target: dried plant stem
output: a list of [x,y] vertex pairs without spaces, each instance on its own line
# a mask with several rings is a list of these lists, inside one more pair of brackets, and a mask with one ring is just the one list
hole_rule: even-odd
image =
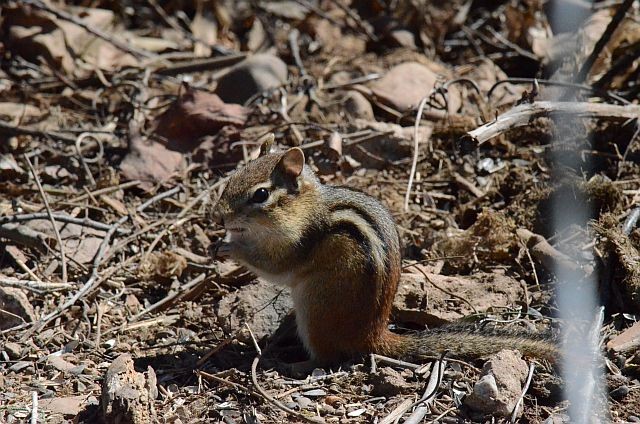
[[[424,108],[430,96],[425,96],[421,101],[419,105],[415,121],[414,128],[414,148],[412,162],[407,189],[404,201],[404,211],[408,213],[409,203],[409,198],[410,200],[412,186],[416,171],[417,166],[417,162],[419,154],[419,131],[420,123]],[[430,150],[431,152],[431,145]]]
[[57,225],[49,204],[47,196],[43,189],[35,168],[26,154],[25,153],[24,158],[33,176],[42,198],[49,218],[52,224],[54,233],[58,244],[59,251],[60,251],[62,271],[62,282],[66,284],[68,280],[67,271],[67,264],[65,250]]
[[269,394],[259,383],[257,377],[257,366],[261,357],[262,352],[250,327],[246,324],[245,324],[250,334],[252,341],[257,352],[257,354],[253,361],[251,369],[251,380],[258,393],[266,400],[281,410],[301,420],[315,424],[320,423],[326,423],[321,417],[308,417],[305,415],[289,408]]

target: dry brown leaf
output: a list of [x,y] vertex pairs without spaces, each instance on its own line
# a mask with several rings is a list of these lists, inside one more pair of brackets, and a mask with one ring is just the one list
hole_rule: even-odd
[[158,118],[156,122],[156,134],[168,140],[167,146],[171,149],[183,152],[190,151],[198,146],[201,137],[208,135],[215,135],[223,127],[229,125],[240,127],[245,124],[249,110],[239,105],[225,103],[215,94],[191,88],[187,86],[172,105],[162,114]]
[[125,178],[131,180],[141,180],[140,187],[146,190],[150,190],[155,184],[167,181],[184,166],[184,159],[182,153],[170,150],[160,143],[148,141],[138,137],[132,139],[130,145],[130,151],[120,165],[120,170]]

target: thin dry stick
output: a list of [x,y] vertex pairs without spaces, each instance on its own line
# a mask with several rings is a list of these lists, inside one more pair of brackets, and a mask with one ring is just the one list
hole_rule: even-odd
[[34,167],[27,155],[25,153],[24,158],[33,176],[37,186],[42,198],[49,218],[52,224],[54,232],[58,245],[60,253],[61,258],[62,272],[62,282],[67,284],[67,266],[65,250],[64,246],[49,204],[47,196],[43,189]]
[[155,303],[131,318],[127,323],[130,324],[138,320],[145,315],[150,313],[158,309],[164,305],[168,303],[182,295],[188,292],[193,288],[199,284],[203,282],[206,276],[205,274],[200,274],[190,282],[186,284],[181,286],[176,290],[170,293],[165,297],[159,301]]
[[129,181],[115,186],[107,187],[84,194],[74,198],[67,201],[69,203],[75,203],[90,197],[91,196],[98,196],[102,194],[106,194],[122,189],[122,190],[139,185],[142,182],[138,180],[132,180],[134,181]]
[[462,142],[471,142],[478,146],[490,139],[512,129],[528,125],[535,118],[548,116],[552,114],[555,118],[561,115],[568,115],[577,117],[622,120],[633,119],[640,116],[640,105],[618,105],[582,102],[563,102],[541,101],[540,102],[528,103],[517,106],[499,116],[493,121],[483,125],[469,132],[462,137]]
[[67,283],[47,283],[35,280],[25,280],[8,277],[0,275],[0,287],[4,286],[7,287],[14,287],[42,293],[49,292],[70,290],[74,287],[73,284]]
[[528,374],[527,379],[520,395],[512,411],[510,419],[510,423],[516,423],[517,413],[527,391],[530,386],[534,372],[535,368],[535,363],[533,362],[529,365],[529,370]]
[[413,267],[421,273],[429,283],[437,289],[449,295],[462,301],[468,305],[473,310],[474,314],[478,314],[478,312],[474,305],[470,301],[465,298],[439,286],[433,281],[421,267],[415,266],[418,264],[413,264],[406,267]]
[[[67,309],[72,306],[87,293],[100,283],[98,272],[100,266],[108,245],[119,227],[125,223],[130,217],[128,215],[122,217],[111,226],[100,245],[97,253],[92,264],[92,271],[90,276],[86,283],[77,291],[75,295],[53,311],[34,323],[28,323],[8,329],[0,331],[1,334],[18,330],[32,325],[31,331],[25,332],[22,338],[25,339],[31,336],[31,334],[41,328],[52,320],[58,317]],[[139,214],[152,204],[165,198],[174,195],[182,189],[179,185],[173,188],[157,195],[148,200],[135,209]]]
[[38,395],[37,391],[33,391],[32,394],[32,406],[31,413],[30,424],[37,424],[38,420]]
[[287,413],[301,420],[312,423],[326,423],[321,417],[308,417],[300,413],[289,408],[276,399],[262,388],[257,379],[257,366],[261,357],[262,352],[252,331],[248,324],[244,324],[248,330],[257,353],[252,364],[251,371],[251,377],[253,385],[261,396],[266,400],[278,408]]
[[147,260],[149,256],[153,251],[158,242],[170,231],[178,225],[182,223],[182,220],[191,209],[192,209],[215,189],[218,188],[227,181],[228,177],[222,178],[221,179],[198,195],[198,196],[185,206],[172,223],[158,234],[149,246],[143,260]]
[[[40,219],[45,219],[51,216],[55,220],[60,222],[69,223],[92,228],[103,231],[108,231],[111,226],[88,218],[78,218],[67,215],[55,213],[49,215],[48,212],[37,212],[39,213],[22,214],[0,217],[0,225],[5,223],[18,222]],[[120,228],[119,233],[128,233],[129,231]]]
[[397,422],[406,411],[410,408],[413,403],[411,399],[405,399],[393,410],[386,416],[381,419],[377,424],[391,424]]
[[96,28],[91,26],[77,18],[63,11],[58,10],[51,7],[39,0],[22,0],[24,3],[53,14],[60,19],[68,21],[82,28],[93,35],[106,41],[123,51],[131,54],[139,58],[147,58],[154,57],[154,54],[140,49],[135,48],[125,43],[114,38],[108,34]]
[[417,162],[419,154],[419,131],[420,123],[422,116],[424,108],[430,96],[425,96],[421,101],[419,105],[414,126],[414,149],[411,169],[409,179],[407,186],[407,190],[404,201],[404,211],[408,213],[409,203],[409,199],[411,194],[411,190],[417,166]]
[[415,411],[405,420],[405,424],[416,424],[420,423],[429,410],[429,404],[433,402],[437,393],[437,389],[440,385],[443,377],[444,370],[446,366],[446,361],[443,359],[435,361],[431,370],[431,374],[427,386],[421,399],[414,403],[411,407],[417,407]]

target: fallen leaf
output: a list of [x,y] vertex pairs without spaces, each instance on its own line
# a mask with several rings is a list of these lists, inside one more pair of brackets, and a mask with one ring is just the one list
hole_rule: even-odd
[[183,167],[184,163],[183,155],[179,152],[170,150],[160,143],[147,141],[139,137],[131,139],[129,152],[119,166],[124,177],[130,180],[141,180],[140,187],[146,190],[151,190],[156,183],[167,181],[178,171]]
[[87,395],[78,395],[76,396],[48,398],[39,400],[39,406],[50,413],[55,414],[60,414],[68,416],[76,416],[84,409],[87,403]]
[[217,95],[186,86],[175,102],[163,113],[156,120],[156,134],[168,139],[167,145],[169,149],[185,152],[192,150],[200,144],[199,139],[204,136],[217,134],[225,125],[240,126],[245,125],[249,110],[237,104],[228,104],[222,101]]

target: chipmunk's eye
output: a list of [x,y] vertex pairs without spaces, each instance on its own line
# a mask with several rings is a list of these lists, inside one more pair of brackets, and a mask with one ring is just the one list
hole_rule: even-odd
[[266,188],[262,187],[257,189],[250,200],[253,203],[261,203],[265,202],[268,198],[269,196],[269,192]]

